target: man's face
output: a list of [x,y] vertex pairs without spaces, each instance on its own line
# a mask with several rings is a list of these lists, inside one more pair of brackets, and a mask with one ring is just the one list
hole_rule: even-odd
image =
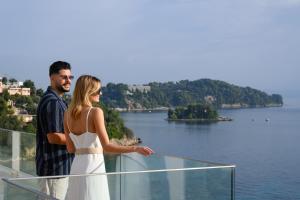
[[71,82],[74,77],[71,75],[71,71],[67,69],[61,69],[58,74],[52,74],[51,77],[52,86],[55,87],[56,90],[61,93],[69,92],[70,90]]

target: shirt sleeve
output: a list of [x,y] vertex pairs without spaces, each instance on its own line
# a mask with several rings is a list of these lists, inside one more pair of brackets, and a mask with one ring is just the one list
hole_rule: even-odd
[[63,132],[63,114],[64,112],[59,102],[57,101],[49,101],[49,102],[46,107],[45,121],[43,124],[45,125],[45,129],[44,129],[47,134],[50,133],[59,132]]

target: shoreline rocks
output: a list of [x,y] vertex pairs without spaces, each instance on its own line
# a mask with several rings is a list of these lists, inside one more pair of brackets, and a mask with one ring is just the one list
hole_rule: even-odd
[[274,104],[258,105],[250,105],[242,103],[236,103],[234,104],[222,104],[220,108],[221,109],[236,109],[251,108],[264,108],[277,107],[281,107],[284,105],[282,104]]
[[139,138],[134,137],[132,138],[127,138],[125,137],[120,139],[112,138],[111,141],[112,143],[124,146],[130,146],[142,143],[142,140]]
[[172,122],[172,121],[177,122],[209,122],[207,123],[212,122],[227,121],[233,121],[233,119],[225,116],[220,116],[216,119],[166,119],[167,121]]
[[[277,107],[281,107],[284,105],[282,104],[275,104],[261,105],[257,105],[253,106],[246,104],[237,103],[235,104],[223,104],[217,109],[237,109],[254,108],[266,108]],[[121,112],[142,112],[163,111],[167,111],[171,108],[167,107],[162,107],[148,108],[150,109],[144,108],[121,108],[117,107],[112,109]]]

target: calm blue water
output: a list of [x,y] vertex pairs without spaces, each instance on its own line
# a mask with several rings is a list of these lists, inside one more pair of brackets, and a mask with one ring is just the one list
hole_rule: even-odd
[[[219,111],[220,114],[231,117],[235,120],[231,122],[220,122],[212,124],[200,124],[170,123],[164,120],[167,116],[167,112],[145,113],[122,113],[122,116],[125,121],[126,125],[134,131],[136,136],[142,138],[143,142],[153,148],[157,153],[165,155],[173,155],[193,158],[200,160],[204,160],[236,165],[236,200],[300,200],[300,110],[300,106],[288,105],[281,108],[271,108],[228,110]],[[268,118],[268,123],[264,120]]]

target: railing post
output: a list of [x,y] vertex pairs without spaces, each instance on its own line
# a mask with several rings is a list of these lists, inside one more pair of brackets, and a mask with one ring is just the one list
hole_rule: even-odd
[[235,168],[231,168],[231,199],[234,200],[235,200]]
[[[124,199],[122,197],[122,174],[120,174],[120,187],[119,185],[120,189],[120,200]],[[124,166],[122,164],[123,160],[122,162],[123,157],[121,153],[120,155],[120,172],[125,171],[121,168]]]
[[20,170],[20,132],[16,131],[12,131],[12,169],[16,171],[18,173]]

